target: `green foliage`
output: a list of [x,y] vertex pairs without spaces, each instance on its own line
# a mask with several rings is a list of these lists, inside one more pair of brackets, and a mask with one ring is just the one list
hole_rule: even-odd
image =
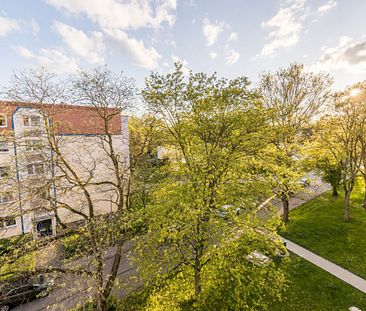
[[19,247],[19,245],[23,245],[23,244],[27,243],[32,240],[32,235],[30,234],[25,234],[7,239],[0,239],[0,256],[6,255],[7,253],[11,253],[15,247]]
[[85,239],[84,239],[78,234],[72,234],[62,239],[62,242],[64,254],[64,258],[67,259],[72,259],[72,258],[87,254],[90,247]]
[[288,284],[286,291],[283,296],[283,300],[280,303],[276,302],[270,305],[270,310],[275,311],[330,311],[341,311],[348,310],[351,306],[355,306],[363,310],[366,308],[365,294],[342,281],[320,268],[297,256],[291,254],[291,260],[282,264]]
[[35,268],[35,264],[36,252],[31,252],[20,257],[16,260],[12,262],[2,264],[0,267],[0,282],[4,282],[27,274],[33,272]]
[[[165,76],[153,72],[147,80],[143,95],[150,108],[162,122],[168,148],[173,151],[165,168],[169,173],[163,177],[142,214],[146,222],[147,234],[136,240],[135,260],[138,264],[140,274],[147,282],[151,290],[146,303],[146,310],[173,310],[217,308],[219,303],[228,303],[220,308],[239,308],[247,304],[259,310],[265,309],[268,301],[260,299],[260,295],[278,299],[284,283],[281,273],[271,266],[264,268],[265,273],[254,273],[255,269],[245,256],[256,249],[272,255],[278,246],[275,230],[278,223],[271,221],[267,223],[256,218],[255,207],[269,194],[270,186],[264,175],[265,163],[258,157],[266,146],[267,126],[267,111],[263,108],[259,95],[249,89],[249,80],[244,77],[231,80],[220,79],[215,75],[191,74],[186,81],[178,63],[174,72]],[[277,287],[271,287],[264,279],[278,280]],[[250,294],[248,288],[255,289],[258,295]],[[231,288],[230,294],[225,288]],[[213,302],[213,295],[218,303]]]
[[[120,304],[118,300],[115,296],[111,296],[107,299],[107,303],[106,310],[109,311],[125,311],[125,309],[123,309],[118,305]],[[70,310],[71,311],[93,311],[97,310],[97,306],[96,302],[92,301],[89,301],[84,304],[75,308]]]
[[343,222],[343,213],[344,195],[342,194],[338,197],[334,197],[328,192],[306,203],[294,210],[292,220],[287,225],[283,235],[316,253],[366,279],[366,266],[364,258],[366,258],[366,241],[360,237],[366,235],[366,216],[365,211],[362,207],[364,184],[361,178],[357,179],[355,190],[351,197],[351,218],[349,222]]
[[299,179],[305,174],[299,158],[302,145],[307,138],[304,134],[308,128],[310,123],[321,107],[330,98],[330,91],[331,79],[326,75],[307,72],[301,64],[294,63],[285,68],[281,68],[273,73],[262,73],[259,89],[263,98],[264,106],[271,112],[269,121],[271,125],[270,136],[271,145],[267,151],[267,161],[272,164],[270,165],[277,187],[276,192],[281,197],[283,204],[283,218],[286,223],[288,221],[289,205],[288,207],[290,195],[299,191],[300,189]]

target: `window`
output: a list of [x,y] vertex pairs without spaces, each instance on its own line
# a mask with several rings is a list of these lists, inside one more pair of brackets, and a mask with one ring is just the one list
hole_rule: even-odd
[[40,174],[44,173],[44,168],[42,163],[35,163],[33,164],[29,164],[27,165],[27,169],[28,175]]
[[49,193],[47,188],[45,187],[38,187],[36,190],[36,195],[41,199],[47,200],[49,197]]
[[8,152],[9,150],[8,143],[3,141],[0,141],[0,152]]
[[8,203],[13,202],[14,198],[12,192],[8,191],[1,193],[0,196],[0,203]]
[[2,113],[0,113],[0,127],[7,127],[7,121],[6,114]]
[[0,218],[0,229],[6,228],[8,227],[12,227],[16,226],[16,221],[15,217],[12,217],[8,216],[10,217]]
[[9,176],[10,167],[8,166],[4,166],[0,167],[0,179],[3,178],[5,178]]
[[36,151],[41,149],[42,145],[41,140],[29,140],[28,142],[27,140],[26,149],[28,151]]
[[37,115],[32,115],[30,116],[23,116],[23,125],[27,127],[30,126],[36,126],[40,125],[41,117]]
[[16,224],[16,222],[15,217],[7,217],[4,219],[5,225],[5,227],[9,227],[17,225]]

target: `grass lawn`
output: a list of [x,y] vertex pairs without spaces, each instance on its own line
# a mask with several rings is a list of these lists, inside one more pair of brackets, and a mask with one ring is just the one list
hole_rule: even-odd
[[305,260],[295,255],[292,255],[292,261],[286,264],[285,269],[289,282],[289,286],[284,296],[283,303],[271,306],[270,310],[275,311],[329,311],[347,311],[352,305],[366,311],[366,301],[365,294],[361,292]]
[[290,212],[290,221],[281,234],[293,241],[337,264],[366,279],[366,210],[361,208],[364,186],[360,179],[358,181],[356,187],[351,198],[351,204],[350,211],[351,219],[347,224],[344,220],[344,197],[342,193],[337,197],[333,197],[329,191],[325,193]]

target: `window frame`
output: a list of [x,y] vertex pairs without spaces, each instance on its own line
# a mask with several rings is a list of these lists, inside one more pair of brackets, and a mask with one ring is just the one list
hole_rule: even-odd
[[[9,228],[13,228],[17,226],[17,224],[16,217],[10,216],[6,216],[4,217],[0,217],[0,230],[5,230]],[[14,224],[12,224],[8,225],[7,223],[9,220],[13,220]]]
[[[16,217],[11,216],[7,216],[6,218],[5,216],[3,220],[4,224],[4,228],[10,228],[15,227],[17,226]],[[14,221],[14,224],[7,225],[9,224],[6,223],[10,220]]]
[[0,172],[0,180],[9,177],[10,173],[10,166],[8,165],[6,166],[0,166],[0,170],[2,168],[7,168],[6,173],[5,171],[6,175],[2,175]]
[[1,149],[1,146],[0,149],[0,153],[9,153],[10,150],[9,145],[7,141],[0,141],[0,147],[3,143],[7,148],[5,151],[5,149]]
[[[44,164],[41,162],[37,162],[33,163],[27,164],[26,169],[27,167],[27,174],[30,176],[32,176],[44,174]],[[37,172],[37,167],[42,167],[42,172]],[[32,173],[29,173],[29,168],[32,167]]]
[[[23,119],[22,117],[23,122],[23,126],[26,127],[35,127],[40,125],[41,123],[41,116],[32,114],[34,115],[23,115]],[[38,122],[33,122],[36,117],[38,120]],[[28,121],[25,121],[26,120]]]
[[30,152],[39,151],[42,149],[42,140],[40,139],[28,139],[26,143],[26,151]]
[[[0,194],[0,204],[9,204],[14,202],[14,196],[12,191],[6,191]],[[9,197],[12,198],[8,201],[4,201],[4,197]]]
[[0,128],[7,128],[8,125],[7,120],[7,114],[5,113],[0,113],[0,120],[2,116],[4,119],[5,124],[3,125],[0,124]]

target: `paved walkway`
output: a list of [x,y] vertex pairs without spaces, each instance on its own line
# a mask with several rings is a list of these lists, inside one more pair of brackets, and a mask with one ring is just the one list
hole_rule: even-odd
[[[338,278],[354,287],[363,292],[366,293],[366,280],[333,263],[314,253],[308,250],[293,242],[286,239],[287,243],[287,249],[292,252],[317,266]],[[313,180],[312,184],[307,188],[305,192],[302,192],[290,198],[290,210],[294,209],[301,205],[307,201],[316,197],[317,196],[330,189],[330,187],[322,182],[318,177],[317,179]],[[278,207],[278,213],[282,214],[282,209],[281,202],[277,199],[272,200],[272,204]]]
[[365,293],[366,293],[366,280],[363,279],[343,268],[329,261],[302,247],[297,244],[286,239],[287,243],[287,249],[292,252],[328,272],[347,283]]

